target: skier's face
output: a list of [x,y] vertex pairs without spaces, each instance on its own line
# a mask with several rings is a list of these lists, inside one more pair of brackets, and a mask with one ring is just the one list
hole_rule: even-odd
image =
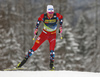
[[47,13],[52,14],[54,13],[54,9],[53,8],[49,8],[47,11]]
[[49,14],[51,13],[47,13],[50,18],[52,18],[54,13]]
[[51,9],[48,9],[47,13],[50,18],[52,17],[54,13],[54,9],[53,8],[49,8]]

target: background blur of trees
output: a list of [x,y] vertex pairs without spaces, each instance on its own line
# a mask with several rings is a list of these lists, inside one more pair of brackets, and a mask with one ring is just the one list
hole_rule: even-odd
[[[65,70],[80,71],[99,72],[100,72],[100,53],[99,49],[100,45],[100,25],[99,27],[100,21],[100,0],[0,0],[0,70],[4,70],[3,69],[15,67],[24,57],[27,53],[29,49],[33,46],[35,41],[32,40],[34,34],[33,34],[37,19],[42,13],[46,13],[46,7],[49,3],[50,4],[54,5],[55,11],[63,15],[64,19],[63,26],[63,39],[61,40],[57,29],[57,37],[55,51],[56,55],[55,56],[55,66],[56,70]],[[45,41],[33,55],[23,67],[28,67],[27,71],[28,70],[35,71],[45,70],[49,70],[49,54],[50,54],[48,41]],[[41,23],[39,27],[39,31],[38,36],[42,31],[43,27],[43,23]],[[59,21],[58,23],[58,29],[59,27]]]

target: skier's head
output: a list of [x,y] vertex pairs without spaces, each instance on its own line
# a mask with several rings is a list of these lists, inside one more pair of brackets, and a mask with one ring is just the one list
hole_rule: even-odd
[[47,5],[47,13],[52,14],[54,13],[54,9],[53,5]]

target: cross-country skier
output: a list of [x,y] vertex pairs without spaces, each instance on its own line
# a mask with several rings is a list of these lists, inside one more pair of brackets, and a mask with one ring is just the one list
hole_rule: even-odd
[[62,31],[62,26],[63,20],[63,16],[58,13],[54,13],[54,9],[53,5],[47,5],[47,13],[46,14],[42,14],[38,19],[36,24],[36,28],[35,29],[34,34],[37,35],[39,25],[41,22],[42,20],[44,24],[44,28],[42,32],[36,40],[34,46],[29,50],[27,55],[25,57],[22,62],[17,65],[17,68],[19,68],[26,63],[26,62],[30,56],[33,56],[31,55],[35,52],[33,51],[36,51],[39,46],[46,40],[48,40],[50,45],[50,69],[53,70],[55,69],[53,65],[54,64],[54,60],[55,54],[54,50],[56,42],[56,35],[57,23],[58,19],[60,24],[59,31],[61,35]]

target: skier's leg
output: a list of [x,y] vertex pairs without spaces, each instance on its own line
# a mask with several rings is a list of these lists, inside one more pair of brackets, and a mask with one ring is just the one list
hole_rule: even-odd
[[38,48],[47,38],[47,33],[46,35],[43,31],[37,39],[33,47],[32,46],[32,50],[34,50],[34,51],[38,49]]
[[34,52],[31,48],[28,52],[28,53],[22,61],[23,62],[20,62],[17,66],[17,68],[19,68],[25,64],[28,59],[33,53]]
[[19,68],[25,64],[28,59],[28,58],[25,57],[22,61],[22,62],[19,63],[16,68]]
[[33,56],[31,55],[35,52],[34,51],[38,49],[38,48],[47,38],[46,39],[47,36],[42,32],[38,38],[37,39],[33,47],[29,50],[27,55],[26,58],[29,58],[31,56]]
[[52,50],[50,52],[50,69],[54,69],[53,68],[54,63],[53,65],[54,62],[55,52]]
[[46,36],[44,36],[44,33],[41,33],[39,37],[37,39],[33,47],[29,50],[27,56],[26,54],[26,58],[30,58],[29,57],[33,55],[31,54],[33,54],[35,50],[37,50],[40,45],[46,40]]
[[50,69],[54,69],[53,65],[54,61],[55,54],[54,50],[56,42],[56,34],[51,35],[51,38],[48,39],[50,44]]
[[25,57],[22,62],[17,65],[17,69],[18,68],[25,64],[29,57],[32,56],[32,55],[37,48],[48,38],[45,37],[47,37],[45,33],[42,32],[38,38],[37,39],[33,47],[31,47],[33,48],[29,50],[27,55]]

